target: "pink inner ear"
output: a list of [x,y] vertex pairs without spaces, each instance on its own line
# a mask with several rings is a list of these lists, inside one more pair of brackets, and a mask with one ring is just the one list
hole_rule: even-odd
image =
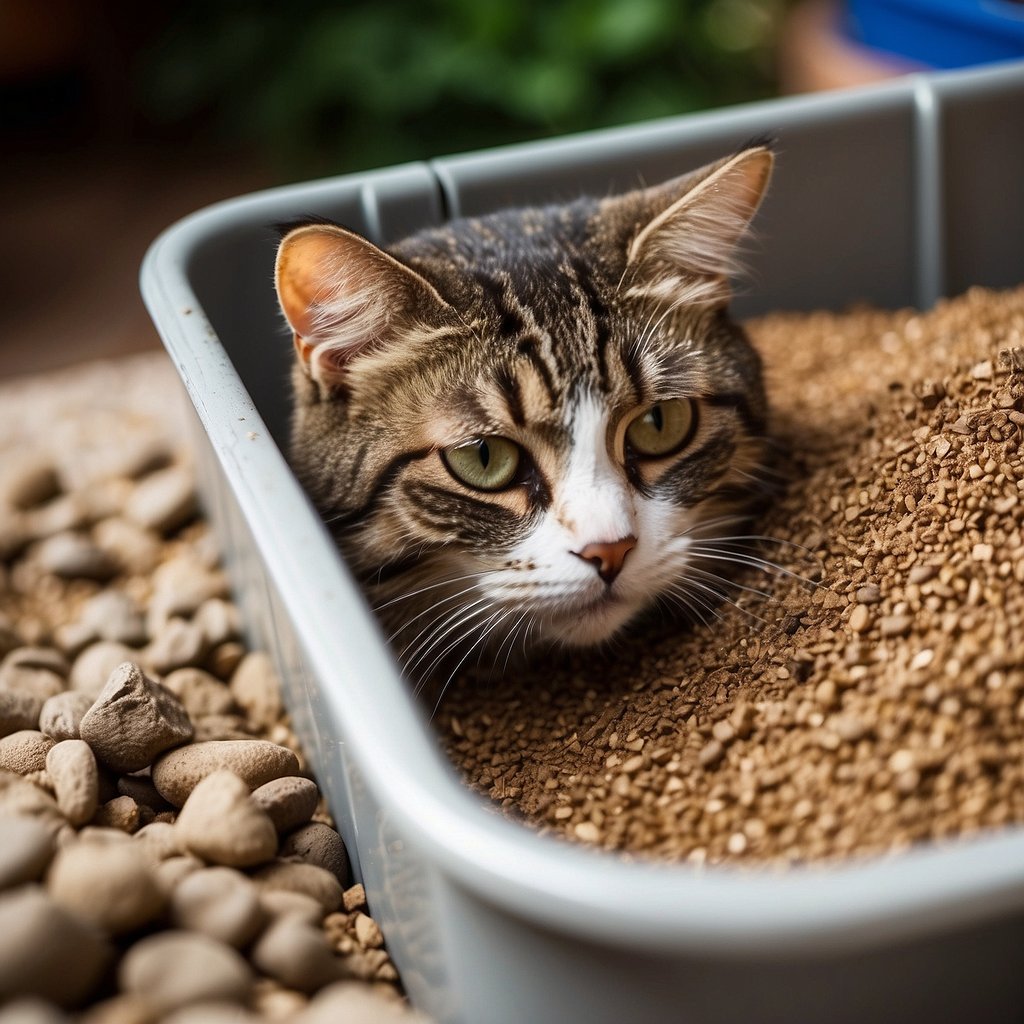
[[314,381],[329,389],[342,385],[348,362],[369,346],[386,345],[401,335],[401,326],[417,318],[433,319],[443,317],[448,307],[434,289],[414,272],[364,238],[345,229],[327,225],[312,225],[295,229],[282,242],[277,257],[276,282],[281,307],[295,335],[295,347],[300,361]]
[[333,239],[318,229],[300,229],[287,237],[281,245],[278,255],[276,272],[277,290],[282,310],[296,334],[304,338],[311,338],[315,332],[316,301],[328,290],[327,276]]

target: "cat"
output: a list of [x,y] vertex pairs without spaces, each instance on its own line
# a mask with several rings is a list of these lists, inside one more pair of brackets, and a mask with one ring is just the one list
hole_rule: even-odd
[[619,196],[503,211],[424,230],[385,250],[341,226],[317,221],[291,227],[280,242],[276,266],[276,292],[296,346],[291,461],[412,674],[425,674],[451,657],[489,650],[496,659],[516,645],[599,645],[660,600],[707,608],[721,578],[697,564],[711,560],[731,527],[748,519],[760,498],[767,411],[759,357],[727,311],[738,246],[765,193],[774,163],[771,146],[756,144],[681,177]]

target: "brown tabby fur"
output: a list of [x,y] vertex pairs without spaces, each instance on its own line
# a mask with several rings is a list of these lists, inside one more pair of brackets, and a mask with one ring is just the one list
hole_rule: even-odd
[[[766,407],[759,358],[726,310],[733,249],[760,201],[771,165],[770,153],[758,146],[661,186],[603,200],[585,198],[564,205],[508,210],[423,231],[383,251],[339,227],[300,227],[283,239],[277,284],[296,342],[292,462],[412,672],[419,674],[456,656],[540,640],[577,644],[599,642],[661,597],[706,606],[712,585],[707,569],[699,569],[700,543],[728,537],[761,498]],[[495,492],[473,490],[450,474],[440,453],[451,445],[491,435],[518,443],[527,464],[511,486]],[[622,440],[629,421],[653,403],[675,399],[692,401],[698,420],[693,442],[667,458],[636,458]],[[617,540],[587,525],[591,509],[601,524],[605,495],[630,522],[615,530],[638,537],[615,583],[606,587],[579,561],[577,544]],[[582,498],[589,476],[574,477],[575,496],[564,493],[575,448],[593,443],[604,477]],[[584,408],[599,426],[592,441],[578,435]],[[660,524],[640,535],[638,521]]]

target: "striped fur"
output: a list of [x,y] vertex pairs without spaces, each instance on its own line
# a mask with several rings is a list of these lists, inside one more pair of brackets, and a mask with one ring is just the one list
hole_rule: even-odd
[[[759,358],[725,311],[736,246],[757,208],[770,173],[771,154],[758,146],[663,185],[611,198],[505,211],[421,232],[383,252],[345,229],[315,224],[290,231],[279,252],[278,291],[297,343],[292,462],[414,676],[485,650],[496,659],[541,640],[576,645],[602,642],[647,607],[696,579],[692,546],[734,526],[761,499],[766,411]],[[511,440],[522,452],[516,478],[500,491],[485,491],[463,484],[447,467],[444,450],[490,436]],[[627,426],[654,402],[689,401],[697,420],[689,443],[666,457],[640,458],[626,439]],[[636,538],[613,582],[603,579],[579,552],[626,537]]]

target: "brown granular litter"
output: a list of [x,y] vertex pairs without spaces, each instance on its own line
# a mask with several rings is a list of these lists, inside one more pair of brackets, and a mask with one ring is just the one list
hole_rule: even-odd
[[449,754],[471,785],[539,831],[623,852],[697,863],[768,861],[783,863],[898,850],[920,840],[937,840],[1024,820],[1024,288],[1000,294],[976,289],[925,314],[861,309],[844,314],[770,315],[748,326],[765,359],[777,436],[789,452],[789,489],[757,526],[769,538],[755,552],[779,568],[745,570],[709,627],[641,629],[613,648],[500,679],[481,670],[454,683],[437,718]]

